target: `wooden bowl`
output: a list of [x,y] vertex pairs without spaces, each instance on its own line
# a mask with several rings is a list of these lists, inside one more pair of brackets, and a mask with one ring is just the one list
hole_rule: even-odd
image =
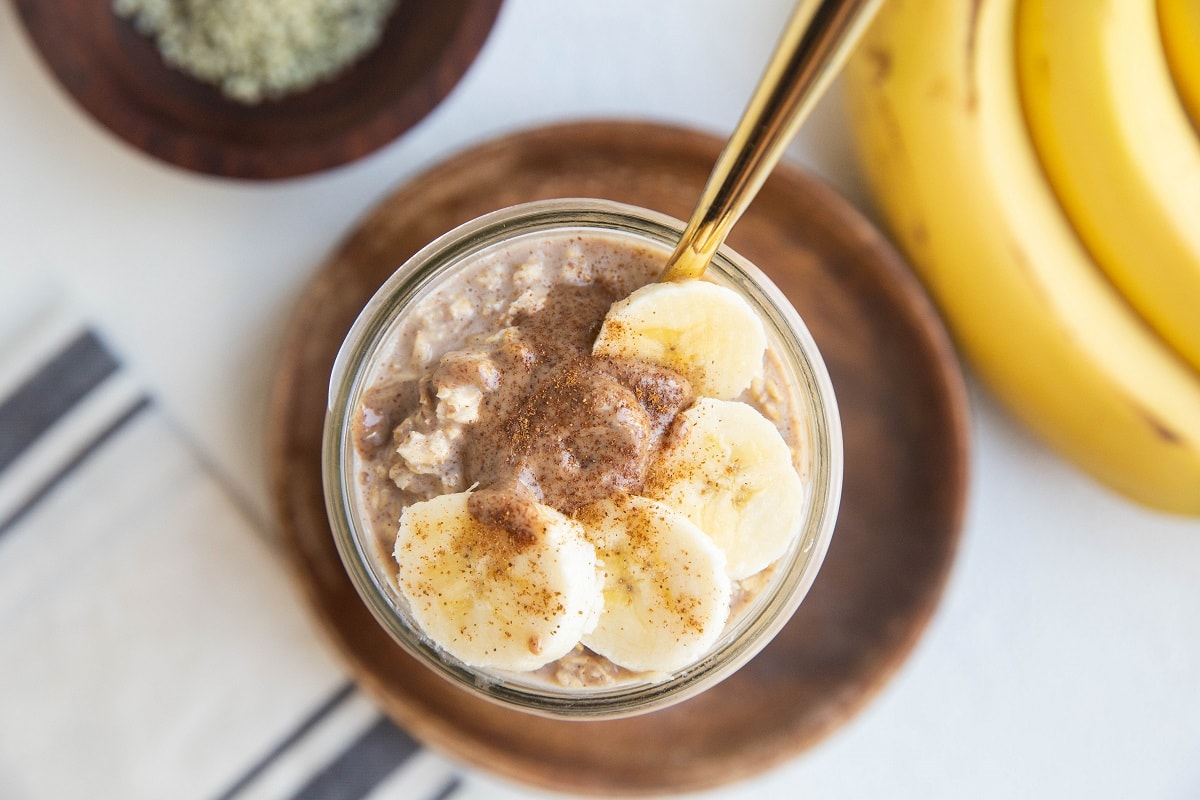
[[166,162],[197,172],[246,179],[274,179],[307,174],[350,162],[388,143],[418,122],[451,91],[476,57],[495,20],[502,0],[401,0],[388,20],[380,43],[341,76],[299,94],[249,107],[224,98],[218,89],[164,64],[152,40],[112,12],[112,0],[16,0],[16,7],[35,46],[60,83],[89,114],[128,143]]
[[806,600],[779,636],[738,673],[695,699],[638,717],[609,721],[556,721],[513,711],[469,695],[409,657],[373,619],[340,564],[327,522],[321,489],[320,442],[331,365],[342,338],[364,303],[395,268],[429,240],[481,213],[523,201],[556,197],[600,197],[639,205],[686,218],[723,143],[704,134],[645,124],[596,122],[531,130],[469,150],[428,171],[387,198],[353,231],[319,272],[297,307],[274,386],[268,430],[270,481],[282,537],[312,609],[357,680],[393,718],[420,739],[460,760],[518,781],[558,790],[610,794],[641,794],[703,789],[751,776],[799,753],[845,722],[872,697],[909,653],[938,602],[958,541],[967,483],[967,407],[958,362],[931,304],[891,246],[840,197],[793,166],[779,166],[730,238],[731,245],[770,275],[795,304],[825,356],[838,397],[845,435],[845,484],[840,516],[824,566]]

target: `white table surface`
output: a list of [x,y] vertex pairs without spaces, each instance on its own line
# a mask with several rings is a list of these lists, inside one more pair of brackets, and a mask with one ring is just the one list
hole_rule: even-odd
[[[185,434],[224,475],[254,514],[267,518],[262,435],[266,390],[287,316],[312,272],[362,215],[397,183],[471,143],[539,123],[591,117],[647,118],[726,133],[734,124],[791,4],[788,0],[736,3],[707,0],[607,0],[601,3],[507,0],[490,39],[462,83],[439,108],[401,139],[354,164],[313,177],[259,185],[188,174],[150,159],[114,138],[78,109],[38,61],[10,4],[0,5],[0,337],[44,300],[63,294],[84,311]],[[758,779],[703,795],[716,798],[1200,797],[1200,522],[1150,513],[1105,491],[1043,447],[972,384],[973,470],[966,529],[944,601],[911,658],[866,710],[812,751]],[[821,105],[790,152],[870,213],[851,152],[836,90]],[[473,773],[468,782],[478,796],[521,797],[540,794]]]

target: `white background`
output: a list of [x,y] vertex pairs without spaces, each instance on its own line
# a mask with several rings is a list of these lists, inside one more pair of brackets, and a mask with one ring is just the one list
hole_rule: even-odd
[[[698,0],[507,0],[487,46],[456,91],[418,127],[371,157],[319,176],[262,185],[189,174],[151,160],[114,138],[75,107],[36,58],[10,3],[0,4],[0,339],[48,298],[63,296],[85,311],[140,380],[255,513],[267,518],[262,435],[266,392],[285,320],[310,275],[363,213],[406,178],[469,144],[534,124],[580,118],[621,117],[684,124],[725,135],[732,128],[767,56],[791,2]],[[815,749],[761,778],[704,795],[714,797],[1026,797],[1183,798],[1200,796],[1200,522],[1149,513],[1101,489],[1035,441],[972,384],[973,472],[966,529],[944,602],[909,662],[866,710]],[[870,213],[849,146],[836,90],[823,103],[789,152]],[[475,774],[468,783],[481,796],[527,796],[529,791]]]

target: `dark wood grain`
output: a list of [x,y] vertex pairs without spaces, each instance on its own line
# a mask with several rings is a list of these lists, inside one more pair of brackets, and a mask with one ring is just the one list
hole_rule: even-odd
[[663,711],[617,721],[569,722],[532,717],[473,698],[408,657],[370,616],[339,563],[322,504],[319,446],[329,370],[341,339],[364,302],[397,265],[435,236],[479,214],[518,202],[551,197],[604,197],[686,218],[723,143],[707,135],[637,123],[582,123],[529,131],[473,149],[425,173],[389,197],[347,238],[317,275],[297,308],[275,384],[269,428],[272,490],[282,534],[313,609],[354,675],[394,718],[424,741],[474,765],[532,784],[566,791],[641,794],[706,788],[750,776],[801,752],[851,717],[879,689],[913,647],[940,597],[958,540],[967,485],[967,407],[958,364],[940,322],[912,275],[883,238],[835,193],[793,167],[780,166],[732,234],[731,245],[773,277],[804,317],[827,360],[844,419],[846,468],[842,513],[824,566],[804,604],[779,636],[741,671],[708,692]]
[[21,20],[45,62],[69,94],[98,121],[128,143],[166,162],[202,173],[248,179],[270,179],[297,176],[348,163],[379,148],[412,127],[448,95],[477,56],[495,20],[502,0],[403,0],[389,18],[380,44],[341,76],[302,93],[250,107],[228,100],[216,89],[164,64],[151,39],[136,32],[131,23],[112,14],[112,0],[15,0]]

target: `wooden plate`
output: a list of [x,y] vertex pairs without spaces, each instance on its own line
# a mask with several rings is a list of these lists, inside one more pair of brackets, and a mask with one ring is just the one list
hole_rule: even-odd
[[689,212],[723,143],[707,135],[645,124],[596,122],[531,130],[472,149],[430,170],[389,197],[355,230],[320,271],[297,308],[274,389],[269,428],[272,493],[284,539],[312,607],[357,679],[395,719],[420,739],[472,765],[539,786],[575,792],[648,793],[701,789],[747,777],[797,754],[840,725],[867,702],[909,653],[938,601],[958,541],[967,480],[967,409],[960,373],[946,333],[914,278],[885,240],[839,196],[793,167],[780,166],[730,237],[732,246],[772,276],[804,317],[827,360],[843,416],[846,473],[841,514],[825,564],[805,602],[780,635],[741,671],[698,698],[644,716],[614,721],[566,722],[533,717],[473,698],[408,657],[372,618],[341,567],[326,519],[321,487],[319,448],[330,368],[340,342],[360,308],[393,269],[429,240],[478,214],[519,202],[552,197],[599,197],[632,203],[684,218]]
[[402,0],[388,21],[380,44],[336,80],[278,101],[247,107],[224,98],[218,90],[165,65],[151,39],[136,32],[132,24],[112,13],[112,0],[16,0],[16,6],[30,36],[54,75],[81,106],[111,131],[134,146],[162,160],[195,171],[228,177],[266,179],[298,176],[350,162],[388,143],[419,121],[447,95],[470,66],[494,23],[502,0]]

